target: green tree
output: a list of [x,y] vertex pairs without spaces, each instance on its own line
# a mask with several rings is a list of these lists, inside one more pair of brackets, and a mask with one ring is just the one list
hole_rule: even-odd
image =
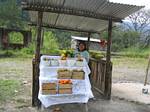
[[[138,43],[140,38],[140,34],[138,32],[134,31],[123,30],[123,29],[118,26],[119,27],[113,28],[112,35],[112,51],[119,51],[123,49],[135,46],[138,46]],[[107,39],[108,35],[107,31],[106,31],[102,33],[102,37],[105,39]]]
[[23,44],[23,35],[19,32],[13,32],[9,33],[9,42],[12,43],[19,44]]
[[81,36],[81,33],[68,31],[58,30],[53,30],[52,30],[54,34],[55,32],[55,35],[59,44],[59,48],[62,49],[67,49],[71,47],[71,35],[74,35]]
[[19,5],[17,1],[19,0],[3,0],[5,1],[0,1],[0,25],[1,27],[10,28],[17,28],[15,29],[20,28],[25,28],[27,25],[25,20],[28,18],[24,18],[23,20],[23,13],[21,9],[20,4]]
[[44,31],[44,39],[43,43],[42,52],[44,54],[55,53],[55,50],[56,52],[59,48],[59,47],[56,36],[50,31]]
[[125,23],[123,24],[127,27],[125,28],[130,31],[131,30],[138,32],[140,35],[140,40],[142,40],[138,42],[140,46],[145,47],[145,48],[149,46],[150,46],[150,10],[146,10],[145,9],[141,10],[127,17],[127,20],[131,22],[127,23]]

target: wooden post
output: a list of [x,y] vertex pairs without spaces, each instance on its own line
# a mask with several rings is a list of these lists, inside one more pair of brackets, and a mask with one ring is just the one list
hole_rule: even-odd
[[42,34],[41,43],[41,47],[43,47],[44,37],[44,27],[42,30]]
[[90,43],[90,39],[91,33],[88,33],[88,37],[87,46],[86,46],[88,51],[89,51]]
[[32,92],[32,106],[40,106],[40,101],[38,99],[39,85],[39,70],[40,56],[40,51],[41,37],[41,28],[42,24],[43,12],[38,12],[38,16],[37,29],[37,36],[36,45],[35,60],[35,66],[33,71],[34,71],[33,75],[33,79]]
[[106,62],[106,70],[105,74],[106,72],[105,77],[105,92],[104,90],[105,97],[106,99],[110,99],[111,97],[111,93],[112,79],[112,74],[111,70],[112,72],[111,59],[111,45],[112,31],[112,20],[110,17],[108,25],[108,34],[107,43],[107,47]]
[[144,84],[145,87],[147,84],[148,77],[148,73],[150,65],[150,56],[149,54],[148,64],[146,70],[146,74]]

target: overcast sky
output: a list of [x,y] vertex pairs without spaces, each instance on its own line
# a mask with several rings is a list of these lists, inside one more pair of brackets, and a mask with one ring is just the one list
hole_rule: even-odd
[[123,3],[127,4],[138,5],[142,5],[147,6],[144,8],[149,9],[150,9],[150,0],[108,0],[111,2]]

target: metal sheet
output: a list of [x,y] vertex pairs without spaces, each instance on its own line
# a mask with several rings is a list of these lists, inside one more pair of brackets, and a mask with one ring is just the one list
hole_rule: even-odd
[[[142,8],[142,6],[137,6],[133,5],[123,4],[118,3],[108,2],[108,0],[26,0],[26,1],[28,4],[32,4],[32,6],[37,5],[39,7],[56,6],[64,8],[65,7],[79,10],[83,10],[93,12],[104,15],[106,15],[109,17],[116,17],[122,19],[135,12]],[[78,29],[82,29],[90,31],[90,30],[99,32],[107,27],[108,21],[97,19],[79,16],[73,15],[59,14],[47,12],[44,12],[43,19],[43,23],[55,26],[59,26]],[[32,22],[36,22],[37,20],[37,12],[33,11],[31,11],[30,14],[31,20]]]

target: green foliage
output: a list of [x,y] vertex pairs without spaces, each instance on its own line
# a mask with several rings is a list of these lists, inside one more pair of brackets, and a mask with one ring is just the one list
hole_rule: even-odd
[[[138,32],[134,31],[125,31],[118,27],[116,28],[114,28],[112,32],[112,51],[120,51],[125,48],[129,48],[134,46],[138,46],[140,38],[140,34]],[[108,36],[107,32],[104,32],[102,35],[103,38],[106,39],[108,38]]]
[[5,52],[4,50],[4,55],[8,57],[13,56],[14,55],[14,51],[10,50],[6,50]]
[[23,17],[22,19],[23,13],[19,5],[18,3],[17,5],[17,0],[4,0],[6,1],[1,1],[0,4],[0,26],[7,28],[17,28],[15,29],[20,28],[25,28],[27,26],[26,21],[27,20],[24,20],[28,18],[23,19]]
[[52,30],[54,33],[57,39],[58,44],[60,49],[70,49],[71,45],[71,35],[79,35],[79,33],[75,32],[68,32],[60,30]]
[[29,46],[21,49],[21,54],[24,55],[33,55],[34,53],[35,48],[34,44],[30,44]]
[[71,44],[70,45],[71,41],[71,33],[58,30],[54,30],[55,35],[56,33],[57,42],[60,44],[58,44],[60,49],[69,48],[70,48]]
[[44,34],[44,38],[42,50],[42,54],[56,53],[58,49],[59,49],[57,40],[55,36],[52,32],[48,31],[45,31]]
[[15,80],[0,80],[0,101],[3,101],[11,99],[15,96],[15,90],[19,91],[18,90],[19,86],[19,82]]
[[23,35],[19,32],[13,32],[9,33],[9,42],[12,43],[19,44],[23,44]]

